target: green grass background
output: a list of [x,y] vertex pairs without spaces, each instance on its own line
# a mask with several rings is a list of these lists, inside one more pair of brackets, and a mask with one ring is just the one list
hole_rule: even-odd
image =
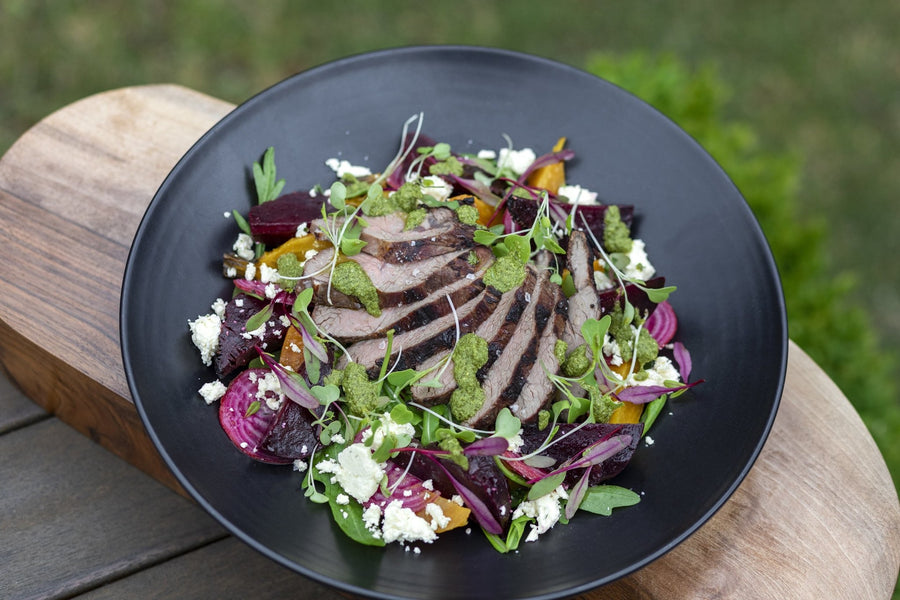
[[32,124],[61,106],[95,92],[134,84],[175,82],[236,103],[292,74],[351,53],[409,44],[457,43],[502,47],[546,56],[605,76],[648,100],[694,135],[724,167],[750,202],[770,241],[784,281],[792,337],[819,362],[856,406],[883,452],[896,482],[900,480],[900,401],[898,397],[900,330],[900,219],[897,212],[900,179],[900,3],[893,0],[824,1],[706,0],[626,2],[457,0],[453,2],[268,0],[263,2],[195,0],[177,2],[112,0],[91,1],[0,0],[0,154]]

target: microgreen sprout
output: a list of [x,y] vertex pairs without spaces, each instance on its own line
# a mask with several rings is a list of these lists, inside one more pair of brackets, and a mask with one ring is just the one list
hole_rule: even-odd
[[276,171],[274,155],[274,147],[269,147],[265,152],[261,163],[254,163],[252,168],[259,205],[275,199],[279,196],[285,184],[285,179],[276,180]]

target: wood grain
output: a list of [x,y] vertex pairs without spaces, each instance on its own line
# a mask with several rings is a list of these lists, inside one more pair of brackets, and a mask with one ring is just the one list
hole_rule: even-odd
[[93,444],[57,419],[46,420],[0,436],[0,480],[4,483],[0,501],[0,529],[3,539],[0,549],[0,596],[7,598],[64,598],[227,537],[225,530],[197,506],[148,477],[134,477],[138,472],[133,467]]
[[[0,266],[0,362],[28,396],[78,429],[172,487],[176,486],[144,433],[129,396],[122,369],[117,324],[119,286],[130,240],[150,199],[170,168],[198,137],[233,107],[227,104],[178,86],[147,86],[113,91],[75,103],[48,117],[20,139],[0,161],[0,245],[9,253]],[[693,536],[645,569],[581,598],[888,598],[896,582],[900,559],[900,508],[895,487],[877,448],[850,404],[829,378],[793,343],[783,401],[773,431],[757,463],[730,501]]]

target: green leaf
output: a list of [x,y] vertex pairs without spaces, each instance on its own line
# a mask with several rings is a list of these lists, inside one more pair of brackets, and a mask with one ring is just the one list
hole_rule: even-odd
[[527,263],[531,254],[531,243],[529,238],[521,235],[509,235],[504,240],[504,244],[511,254],[518,258],[522,263]]
[[509,552],[517,549],[520,543],[527,525],[533,521],[534,518],[522,515],[513,520],[510,524],[505,544]]
[[364,246],[366,245],[366,242],[359,239],[345,236],[341,241],[340,246],[341,252],[347,256],[353,256],[359,254]]
[[489,230],[485,229],[479,229],[474,232],[473,238],[476,243],[481,244],[487,246],[491,246],[495,242],[496,242],[499,236]]
[[566,472],[560,472],[548,476],[534,483],[529,491],[527,498],[530,500],[534,500],[552,492],[562,483],[565,478]]
[[665,405],[667,397],[665,394],[646,404],[640,420],[644,424],[643,435],[645,435],[655,421]]
[[329,482],[332,477],[328,476],[325,482],[325,493],[335,522],[344,533],[353,540],[361,544],[380,547],[385,545],[384,539],[376,537],[367,529],[363,520],[363,508],[355,499],[350,498],[348,504],[339,504],[336,499],[343,491],[338,484]]
[[676,291],[677,286],[668,286],[660,288],[642,288],[647,294],[649,299],[653,302],[658,304],[666,300],[672,292]]
[[276,170],[274,156],[274,147],[269,147],[264,154],[262,164],[258,163],[254,163],[252,168],[253,172],[256,191],[259,204],[273,200],[278,197],[285,184],[284,180],[276,180]]
[[251,416],[260,410],[261,405],[260,401],[257,400],[250,403],[246,409],[244,417],[246,418]]
[[248,223],[244,217],[236,210],[232,210],[232,215],[234,219],[240,230],[244,233],[248,235],[252,235],[252,232]]
[[248,333],[256,330],[265,324],[273,315],[273,307],[271,302],[258,312],[248,319],[245,325],[245,329]]
[[613,485],[598,485],[588,489],[579,507],[582,510],[592,513],[607,516],[611,515],[613,508],[632,506],[640,502],[640,495],[632,491],[622,487]]
[[495,435],[509,439],[518,434],[521,430],[521,421],[510,412],[509,408],[505,407],[499,413],[495,422]]
[[344,209],[346,205],[345,201],[346,199],[346,187],[341,181],[336,181],[331,185],[330,192],[329,201],[334,208],[340,211]]
[[315,385],[310,388],[310,393],[324,406],[337,401],[340,397],[340,390],[337,385],[327,384],[323,386]]

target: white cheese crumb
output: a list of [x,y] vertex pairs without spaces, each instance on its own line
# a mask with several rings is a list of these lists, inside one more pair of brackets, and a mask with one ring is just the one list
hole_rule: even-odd
[[308,227],[309,224],[306,222],[299,224],[295,233],[295,237],[302,237],[306,236],[309,232]]
[[281,386],[279,381],[274,372],[268,371],[265,375],[257,380],[257,389],[255,396],[257,400],[264,401],[269,408],[273,410],[278,410],[284,400],[284,396],[281,392]]
[[652,437],[649,436],[645,436],[645,442],[647,446],[651,446],[655,443]]
[[256,274],[256,265],[252,262],[248,262],[245,268],[244,278],[249,281],[254,279]]
[[567,491],[560,485],[553,491],[532,501],[522,501],[512,514],[513,520],[523,515],[536,519],[536,523],[532,524],[529,534],[526,539],[526,543],[536,541],[540,535],[552,528],[558,521],[561,515],[560,502],[568,498]]
[[272,268],[264,263],[260,263],[259,267],[259,271],[260,281],[264,283],[277,283],[281,280],[277,269]]
[[297,459],[293,461],[293,470],[301,473],[306,471],[308,467],[308,463],[301,459]]
[[383,413],[379,419],[380,425],[373,434],[371,429],[365,430],[362,435],[362,441],[368,443],[369,438],[373,438],[370,445],[372,452],[377,451],[380,447],[387,435],[392,435],[398,438],[405,436],[415,436],[415,427],[410,423],[400,424],[391,419],[390,413]]
[[224,319],[224,314],[227,304],[225,300],[221,298],[217,298],[211,306],[213,311],[220,319]]
[[422,482],[422,487],[426,489],[426,490],[433,491],[434,489],[433,483],[432,479],[429,479]]
[[535,152],[529,148],[525,148],[521,150],[511,150],[507,148],[503,148],[499,150],[498,159],[498,165],[499,169],[508,168],[518,175],[522,175],[537,158]]
[[202,316],[198,316],[196,320],[188,322],[191,334],[191,339],[194,345],[200,350],[202,363],[206,366],[211,366],[213,357],[218,349],[222,321],[217,314],[212,313]]
[[558,195],[563,196],[568,200],[570,204],[585,205],[594,205],[598,204],[597,199],[598,194],[578,185],[567,185],[559,187]]
[[338,455],[338,469],[335,474],[337,482],[347,493],[361,503],[367,501],[377,490],[384,475],[384,468],[373,459],[370,449],[360,443],[355,443],[342,450]]
[[215,380],[204,384],[199,390],[199,393],[208,405],[223,397],[227,389],[225,385],[219,380]]
[[621,349],[617,341],[613,337],[608,334],[604,334],[604,343],[602,349],[604,355],[610,358],[610,364],[613,366],[618,366],[622,364],[623,360],[621,354]]
[[325,161],[325,164],[334,171],[339,178],[349,174],[357,178],[371,175],[371,171],[366,167],[352,165],[349,161],[336,158],[330,158]]
[[478,151],[477,158],[488,160],[492,160],[496,158],[497,154],[494,150],[483,149]]
[[232,247],[233,250],[238,257],[251,262],[255,257],[255,253],[251,236],[245,233],[239,233]]
[[425,511],[427,515],[431,518],[431,526],[434,531],[446,527],[451,521],[450,517],[446,516],[440,506],[433,502],[426,504]]
[[232,217],[232,213],[228,211],[225,211],[223,214],[224,218],[226,218],[227,219]]
[[641,380],[636,380],[633,373],[624,383],[628,386],[664,386],[666,381],[671,381],[675,382],[680,381],[680,374],[671,360],[665,356],[658,356],[650,368],[645,369],[647,377]]
[[464,506],[464,502],[461,496],[457,494],[455,494],[451,497],[451,501],[459,505],[460,506]]
[[423,184],[421,188],[422,192],[434,198],[439,201],[443,201],[447,200],[452,192],[452,185],[438,177],[427,177],[423,179]]
[[411,509],[403,507],[402,502],[394,499],[384,510],[384,519],[382,527],[382,534],[385,542],[390,543],[395,541],[406,542],[420,541],[431,542],[437,539],[437,535],[426,520],[416,515]]
[[348,495],[339,493],[335,498],[335,502],[339,505],[348,505],[350,501],[349,497]]

